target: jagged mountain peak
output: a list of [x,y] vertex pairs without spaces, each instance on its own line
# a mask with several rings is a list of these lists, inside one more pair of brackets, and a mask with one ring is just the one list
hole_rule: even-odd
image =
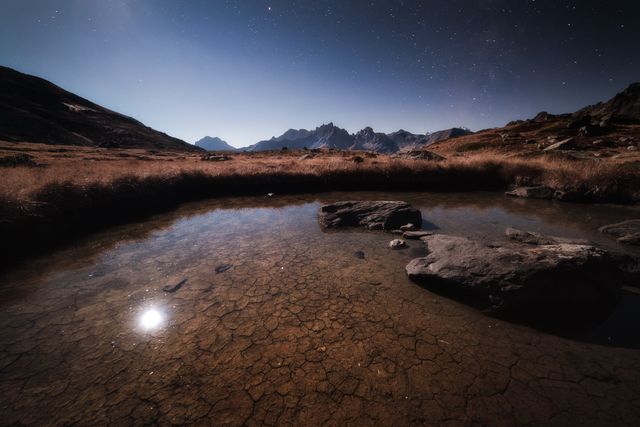
[[206,136],[196,142],[195,145],[206,150],[211,151],[235,151],[236,149],[225,141],[217,137]]
[[[311,131],[303,129],[290,129],[280,136],[261,141],[244,149],[248,151],[257,151],[280,150],[285,147],[289,149],[318,148],[326,148],[359,150],[392,153],[402,150],[416,148],[443,139],[470,133],[467,129],[454,128],[428,135],[422,134],[414,134],[403,129],[389,134],[377,132],[370,126],[365,127],[354,134],[350,134],[345,129],[335,126],[333,122],[320,125]],[[429,139],[433,136],[433,140]]]

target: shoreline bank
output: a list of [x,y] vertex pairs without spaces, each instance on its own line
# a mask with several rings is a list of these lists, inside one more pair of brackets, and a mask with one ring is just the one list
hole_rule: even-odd
[[[439,162],[415,160],[393,160],[386,157],[366,158],[361,162],[353,162],[353,153],[340,153],[305,161],[298,159],[299,153],[272,153],[268,155],[234,155],[232,160],[200,169],[183,167],[162,171],[165,163],[140,161],[140,167],[153,163],[155,168],[137,175],[135,165],[126,164],[104,176],[102,181],[93,181],[79,174],[60,181],[53,180],[36,188],[26,198],[4,194],[0,196],[1,270],[13,263],[47,251],[85,235],[116,225],[140,220],[174,208],[183,203],[217,197],[315,193],[334,191],[454,192],[467,191],[506,191],[516,186],[545,185],[564,193],[571,192],[573,202],[631,204],[639,203],[640,175],[631,169],[612,168],[593,173],[586,180],[578,168],[570,173],[559,164],[495,158],[484,156],[474,159],[456,159]],[[187,165],[198,166],[206,163],[192,158]],[[100,162],[95,166],[100,172]]]

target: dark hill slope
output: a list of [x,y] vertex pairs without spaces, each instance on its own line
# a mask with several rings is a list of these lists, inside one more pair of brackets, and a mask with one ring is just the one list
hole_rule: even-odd
[[30,142],[52,144],[123,148],[142,148],[166,150],[201,151],[197,147],[146,126],[134,119],[107,109],[67,91],[46,80],[25,74],[6,67],[0,67],[0,140]]

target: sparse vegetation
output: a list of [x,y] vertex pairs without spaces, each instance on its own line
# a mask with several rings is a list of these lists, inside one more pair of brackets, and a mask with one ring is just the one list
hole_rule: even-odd
[[[543,184],[562,190],[572,189],[582,191],[588,201],[634,202],[640,198],[640,176],[637,164],[599,161],[578,161],[548,156],[533,158],[509,157],[483,152],[476,152],[463,156],[451,156],[445,161],[397,159],[382,155],[373,157],[353,152],[323,150],[301,161],[302,151],[233,154],[230,160],[222,162],[203,161],[198,154],[155,152],[144,150],[125,150],[81,148],[69,153],[62,147],[20,143],[20,151],[27,152],[41,167],[3,167],[0,188],[0,231],[3,236],[2,250],[14,255],[79,235],[106,225],[127,221],[172,207],[181,202],[225,195],[298,193],[342,190],[443,191],[500,190],[513,185],[530,185]],[[0,155],[10,155],[18,146],[9,143],[0,146]]]

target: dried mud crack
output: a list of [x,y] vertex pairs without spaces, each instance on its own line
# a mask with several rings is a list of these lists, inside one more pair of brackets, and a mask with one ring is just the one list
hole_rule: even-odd
[[[412,254],[387,248],[388,236],[381,233],[322,233],[314,227],[316,205],[304,209],[305,219],[291,227],[289,212],[255,211],[184,220],[144,240],[124,243],[92,260],[69,261],[69,251],[53,257],[39,275],[29,276],[25,271],[6,278],[26,291],[22,294],[10,287],[3,294],[0,318],[0,413],[3,424],[60,425],[141,425],[146,424],[257,425],[635,425],[640,417],[640,353],[636,350],[589,345],[497,320],[415,286],[405,277],[404,268]],[[139,323],[140,315],[151,307],[164,315],[156,329],[145,330]],[[178,284],[185,277],[189,281],[172,293],[162,292],[163,286]],[[234,266],[221,274],[215,273],[222,260]],[[231,226],[245,220],[243,232]],[[353,256],[366,247],[364,260]],[[216,225],[198,228],[197,220]]]

